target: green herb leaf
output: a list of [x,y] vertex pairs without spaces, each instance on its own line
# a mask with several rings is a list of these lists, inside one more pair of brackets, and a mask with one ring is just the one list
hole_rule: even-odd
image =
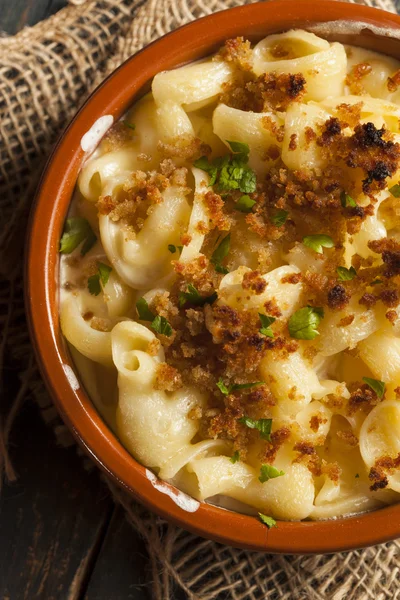
[[343,208],[350,207],[355,207],[358,205],[357,204],[354,199],[350,196],[344,191],[342,191],[340,197],[341,204]]
[[244,213],[248,213],[251,212],[252,207],[256,204],[256,201],[252,199],[248,195],[244,195],[239,198],[235,205],[235,209]]
[[201,169],[210,175],[210,180],[209,185],[211,186],[215,184],[217,178],[218,172],[218,167],[214,164],[209,162],[207,156],[202,156],[193,163],[195,167]]
[[138,311],[139,320],[148,321],[153,321],[155,318],[155,316],[149,308],[148,303],[145,298],[141,297],[137,302],[136,305],[137,313]]
[[182,252],[183,248],[183,246],[177,246],[170,244],[168,246],[168,250],[173,254],[178,250],[180,252]]
[[358,473],[355,475],[355,478],[359,478],[360,477]]
[[284,225],[287,219],[288,215],[288,211],[283,210],[279,210],[272,216],[271,217],[271,221],[276,227],[280,227]]
[[285,472],[274,467],[274,466],[266,464],[262,464],[260,471],[260,472],[259,480],[262,484],[270,479],[285,475]]
[[228,271],[225,266],[224,268],[221,263],[228,254],[230,249],[230,232],[220,243],[213,253],[210,262],[214,265],[217,272],[226,274]]
[[356,277],[357,273],[354,267],[352,265],[349,270],[345,267],[338,266],[337,271],[339,280],[344,281],[349,281],[353,279]]
[[83,241],[84,243],[81,249],[81,255],[84,256],[89,251],[96,241],[97,239],[87,219],[80,217],[72,217],[66,220],[63,234],[60,241],[60,253],[71,254]]
[[198,306],[202,306],[207,303],[212,304],[217,298],[217,292],[215,292],[209,296],[202,297],[197,289],[192,284],[188,284],[186,292],[179,292],[179,304],[182,308],[187,302],[193,305]]
[[249,146],[248,144],[235,141],[230,141],[226,140],[229,145],[233,153],[237,154],[241,154],[245,156],[248,156],[250,151]]
[[400,198],[400,185],[398,184],[396,184],[390,188],[389,187],[389,191],[394,197],[399,198]]
[[315,307],[307,306],[296,311],[290,318],[288,324],[290,336],[296,339],[312,340],[320,334],[317,329],[324,315],[323,309],[319,307]]
[[382,399],[385,393],[385,383],[381,381],[366,377],[362,377],[363,381],[374,391],[380,399]]
[[97,240],[97,237],[92,230],[91,228],[89,232],[88,230],[88,234],[81,248],[81,256],[85,256],[88,251],[93,247]]
[[259,517],[262,523],[266,525],[268,529],[270,529],[274,527],[277,527],[277,524],[275,520],[271,517],[265,515],[261,513],[257,513],[259,514]]
[[370,283],[370,285],[375,285],[382,284],[383,282],[382,280],[378,279],[375,280]]
[[239,451],[236,450],[230,459],[230,460],[233,464],[239,461],[240,460],[240,456]]
[[98,262],[98,272],[92,276],[88,278],[88,289],[91,294],[96,296],[100,294],[101,290],[101,283],[103,287],[107,284],[112,268],[104,263]]
[[249,389],[264,384],[264,382],[254,382],[242,384],[233,384],[229,386],[226,386],[223,381],[221,377],[217,384],[217,386],[224,395],[228,395],[235,391],[243,389]]
[[216,385],[220,390],[223,395],[229,395],[230,391],[230,387],[229,389],[224,383],[222,379],[220,378]]
[[269,326],[276,320],[274,317],[270,317],[266,315],[259,313],[259,317],[261,322],[262,327],[259,331],[261,334],[271,338],[275,337],[272,330]]
[[194,166],[203,170],[209,174],[210,178],[209,186],[217,185],[218,191],[222,191],[239,190],[245,194],[253,193],[256,188],[256,175],[247,164],[249,156],[249,148],[247,144],[243,144],[239,142],[228,142],[234,154],[216,158],[209,162],[208,158],[204,156],[194,162]]
[[253,429],[257,429],[260,433],[260,437],[265,440],[272,441],[270,436],[272,427],[272,419],[261,419],[255,420],[245,416],[237,420],[241,423],[245,424],[248,428]]
[[101,290],[100,280],[100,276],[98,273],[88,278],[88,283],[87,281],[88,287],[88,291],[89,289],[90,294],[96,296],[100,294]]
[[104,287],[107,283],[109,279],[110,273],[112,272],[112,268],[109,266],[103,263],[99,262],[98,265],[98,269],[100,280],[103,286]]
[[316,253],[321,254],[323,253],[323,248],[330,248],[334,247],[334,243],[331,237],[327,235],[323,234],[315,234],[317,235],[304,236],[303,241],[304,245],[315,251]]
[[132,124],[127,121],[125,121],[123,122],[125,126],[133,130],[137,129],[136,128],[135,124]]
[[249,168],[251,167],[244,167],[242,175],[239,185],[239,190],[246,194],[252,193],[256,191],[256,173]]
[[154,319],[151,324],[151,328],[156,332],[163,335],[167,336],[167,337],[171,336],[172,332],[172,328],[171,326],[166,319],[167,318],[157,315]]

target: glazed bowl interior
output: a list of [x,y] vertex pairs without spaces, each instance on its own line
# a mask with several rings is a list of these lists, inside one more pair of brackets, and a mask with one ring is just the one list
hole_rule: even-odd
[[369,513],[329,521],[307,522],[279,522],[278,527],[268,531],[257,519],[202,503],[186,501],[179,492],[167,484],[157,485],[149,472],[128,453],[99,416],[76,376],[59,326],[58,297],[59,241],[79,171],[86,157],[80,140],[97,120],[106,115],[112,115],[114,122],[149,88],[150,81],[157,73],[211,54],[229,37],[243,36],[254,42],[269,34],[296,28],[306,29],[328,39],[360,46],[400,58],[400,17],[362,6],[326,0],[276,0],[266,3],[254,4],[232,9],[198,20],[162,38],[131,58],[107,79],[86,102],[60,140],[43,175],[32,216],[27,254],[27,304],[32,335],[43,377],[62,417],[80,443],[106,473],[148,507],[169,520],[197,534],[234,546],[272,552],[299,553],[318,553],[357,548],[400,537],[400,504]]

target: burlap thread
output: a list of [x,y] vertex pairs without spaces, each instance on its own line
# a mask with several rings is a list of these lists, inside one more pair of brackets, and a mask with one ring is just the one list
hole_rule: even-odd
[[[132,54],[156,38],[198,17],[244,3],[237,0],[70,0],[70,5],[49,19],[12,37],[0,37],[0,331],[0,368],[7,353],[21,374],[20,388],[1,424],[0,435],[0,469],[10,481],[16,478],[7,450],[13,421],[24,399],[31,396],[38,402],[44,419],[53,426],[59,443],[65,446],[72,444],[72,438],[60,421],[40,379],[32,354],[25,321],[22,290],[22,267],[23,233],[39,175],[55,140],[89,93],[107,75]],[[326,600],[395,600],[400,598],[400,542],[389,543],[370,549],[327,556],[274,556],[229,548],[197,537],[165,523],[136,504],[111,482],[107,482],[114,498],[124,507],[128,521],[142,535],[148,546],[152,564],[153,595],[156,600],[169,600],[174,597],[173,586],[177,585],[184,589],[190,600]],[[367,0],[367,4],[395,12],[393,0]]]

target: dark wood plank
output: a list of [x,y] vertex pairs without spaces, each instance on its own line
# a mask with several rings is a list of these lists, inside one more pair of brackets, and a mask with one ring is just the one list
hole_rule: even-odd
[[143,542],[134,532],[131,526],[127,521],[122,508],[118,507],[114,513],[86,591],[85,600],[141,600],[152,600],[147,583],[149,579],[148,566],[148,556]]
[[75,446],[68,449],[56,447],[53,433],[44,423],[36,406],[27,403],[18,419],[12,435],[12,458],[19,476],[17,483],[4,486],[0,501],[0,598],[7,600],[76,600],[80,597],[87,573],[91,571],[113,510],[113,503],[104,485],[100,480],[96,468],[89,472],[84,469],[82,459],[77,454]]
[[52,14],[67,4],[67,0],[0,0],[0,30],[4,31],[9,34],[14,34],[25,26],[34,24]]

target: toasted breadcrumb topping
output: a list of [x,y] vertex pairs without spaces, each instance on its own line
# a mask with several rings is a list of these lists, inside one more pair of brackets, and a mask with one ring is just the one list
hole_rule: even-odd
[[[281,119],[274,115],[304,100],[307,93],[307,79],[300,73],[265,73],[257,77],[252,70],[251,42],[240,37],[228,40],[213,60],[227,62],[233,70],[233,83],[224,86],[218,101],[236,109],[263,114],[259,126],[274,139],[258,158],[261,166],[255,186],[245,194],[237,187],[209,186],[204,196],[205,216],[196,223],[194,230],[204,236],[204,244],[191,260],[180,260],[180,254],[171,254],[173,284],[169,292],[159,292],[150,303],[150,310],[167,320],[173,331],[171,336],[159,335],[148,347],[150,356],[157,356],[162,343],[166,360],[157,367],[154,388],[171,393],[185,386],[192,386],[207,396],[206,406],[192,408],[188,418],[199,421],[201,438],[230,440],[244,461],[251,446],[257,444],[258,457],[263,463],[272,464],[283,444],[290,443],[295,462],[304,464],[315,477],[325,475],[337,484],[342,471],[337,463],[330,463],[319,456],[326,437],[320,432],[315,443],[297,439],[298,429],[280,423],[267,440],[238,420],[245,416],[254,420],[271,418],[273,407],[279,403],[273,392],[275,382],[272,376],[261,378],[259,366],[262,361],[278,363],[299,350],[311,366],[319,349],[290,337],[285,300],[271,295],[259,310],[272,320],[273,335],[263,334],[259,312],[249,307],[252,300],[272,289],[262,274],[276,266],[276,256],[305,255],[304,237],[322,233],[331,238],[333,245],[320,254],[312,251],[303,272],[286,274],[280,281],[293,291],[293,286],[301,284],[301,306],[319,307],[328,313],[339,313],[336,327],[346,329],[355,322],[354,305],[368,312],[377,305],[385,311],[386,320],[394,326],[398,319],[397,308],[400,304],[400,242],[390,236],[368,241],[368,247],[378,258],[353,255],[354,278],[340,280],[337,269],[346,263],[346,243],[359,233],[368,218],[377,213],[379,195],[400,167],[400,144],[386,126],[379,127],[361,117],[364,102],[339,104],[325,122],[291,134],[287,145],[290,153],[316,148],[325,166],[290,170],[281,159],[281,147],[286,135]],[[149,172],[138,170],[112,194],[100,197],[97,203],[98,213],[124,225],[127,238],[134,239],[146,219],[163,200],[163,192],[173,185],[185,194],[189,204],[193,203],[192,174],[185,162],[193,163],[201,157],[215,158],[210,145],[199,137],[185,136],[158,143],[159,169]],[[326,407],[352,416],[360,411],[367,414],[382,400],[371,387],[360,382],[352,382],[348,401],[338,393],[325,396],[323,402]],[[110,152],[132,144],[136,132],[121,121],[111,128],[102,143],[103,150]],[[371,491],[388,486],[388,475],[400,466],[400,453],[397,458],[381,457],[370,470]],[[364,62],[353,66],[345,81],[351,94],[365,93],[363,81],[372,71],[371,64]],[[243,264],[245,252],[252,257],[231,298],[220,286],[223,277]],[[111,331],[110,322],[88,311],[82,316],[97,331]],[[64,288],[72,291],[86,285],[88,277],[97,272],[94,260],[79,280],[64,283]],[[212,256],[229,231],[230,247],[222,266]],[[350,448],[357,446],[359,440],[351,431],[337,430],[336,437]],[[309,427],[315,435],[328,420],[322,413],[310,417]],[[290,50],[278,44],[268,50],[274,58],[290,58]],[[388,91],[395,92],[400,84],[399,70],[387,79]],[[196,237],[181,230],[179,244],[187,248]],[[294,386],[286,393],[292,402],[304,399],[298,387]],[[79,267],[80,258],[70,256],[71,266]],[[143,153],[137,158],[144,162],[154,160]],[[360,205],[353,200],[361,195],[365,200]],[[348,195],[353,202],[343,202],[343,194]],[[226,387],[226,394],[218,384],[222,382]],[[284,214],[281,222],[275,217]],[[400,399],[400,387],[395,392]]]

